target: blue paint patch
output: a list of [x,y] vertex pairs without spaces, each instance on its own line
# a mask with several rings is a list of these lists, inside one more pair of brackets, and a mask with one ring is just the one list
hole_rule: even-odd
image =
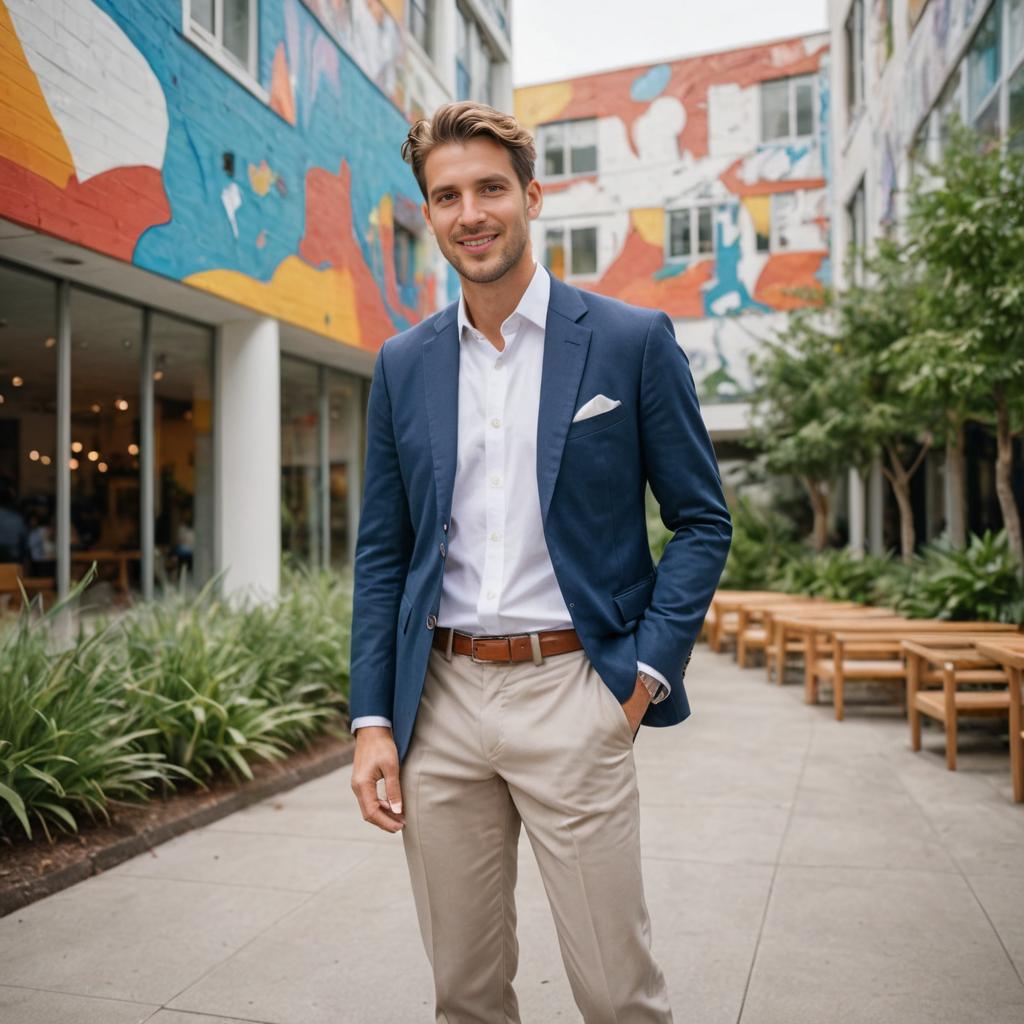
[[832,262],[830,256],[826,256],[822,262],[814,276],[817,281],[824,287],[830,287],[832,283]]
[[659,281],[669,279],[679,275],[689,269],[690,264],[686,261],[681,261],[672,263],[665,264],[655,272],[653,276],[655,280]]
[[659,96],[667,86],[671,78],[672,68],[667,64],[662,64],[651,68],[635,79],[632,84],[630,90],[631,99],[637,102],[650,102]]
[[460,280],[458,274],[449,263],[446,268],[447,272],[446,288],[447,294],[447,302],[451,303],[459,300],[461,293],[461,289]]
[[[707,284],[703,294],[704,315],[708,317],[722,316],[713,311],[714,304],[725,296],[735,295],[737,301],[727,315],[734,315],[748,311],[769,312],[771,308],[762,303],[754,301],[739,276],[739,264],[741,256],[740,235],[737,229],[739,210],[738,204],[728,204],[716,207],[715,241],[716,249],[715,258],[716,278]],[[732,244],[725,245],[722,218],[723,214],[730,219],[730,230],[734,237]]]

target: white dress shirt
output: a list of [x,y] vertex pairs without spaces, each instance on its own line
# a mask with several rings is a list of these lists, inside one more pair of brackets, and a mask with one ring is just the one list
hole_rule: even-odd
[[[457,315],[460,342],[457,461],[446,556],[437,628],[451,627],[468,634],[508,634],[572,628],[572,621],[556,579],[544,536],[536,471],[536,442],[550,279],[545,269],[535,264],[535,272],[516,309],[500,326],[505,348],[500,352],[470,321],[463,297]],[[352,731],[364,726],[392,724],[386,717],[364,716],[352,720]],[[638,667],[669,686],[660,672],[641,662]]]

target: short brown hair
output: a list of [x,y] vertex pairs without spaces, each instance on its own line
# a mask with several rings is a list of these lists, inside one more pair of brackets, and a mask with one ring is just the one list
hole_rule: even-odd
[[402,147],[402,157],[410,166],[425,199],[428,199],[424,167],[427,157],[438,146],[450,143],[460,143],[476,137],[489,138],[508,150],[515,173],[524,189],[534,177],[536,154],[532,136],[513,116],[501,112],[490,106],[470,101],[461,101],[440,106],[430,120],[421,119],[413,124]]

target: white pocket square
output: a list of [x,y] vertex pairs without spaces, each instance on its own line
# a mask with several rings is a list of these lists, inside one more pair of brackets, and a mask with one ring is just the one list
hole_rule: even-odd
[[572,422],[576,423],[597,415],[610,411],[621,405],[621,401],[611,399],[602,394],[598,394],[583,405],[574,416]]

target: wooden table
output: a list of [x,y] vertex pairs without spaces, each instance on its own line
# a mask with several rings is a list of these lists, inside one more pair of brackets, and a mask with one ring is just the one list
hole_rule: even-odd
[[1003,666],[1007,673],[1010,704],[1009,720],[1013,798],[1016,803],[1024,802],[1024,723],[1022,717],[1021,681],[1024,670],[1024,637],[1019,636],[987,638],[976,643],[977,652],[990,658]]
[[95,549],[87,550],[72,550],[71,555],[71,563],[115,563],[117,567],[117,587],[123,595],[128,595],[130,589],[128,577],[128,561],[137,562],[141,560],[141,551],[135,550]]

